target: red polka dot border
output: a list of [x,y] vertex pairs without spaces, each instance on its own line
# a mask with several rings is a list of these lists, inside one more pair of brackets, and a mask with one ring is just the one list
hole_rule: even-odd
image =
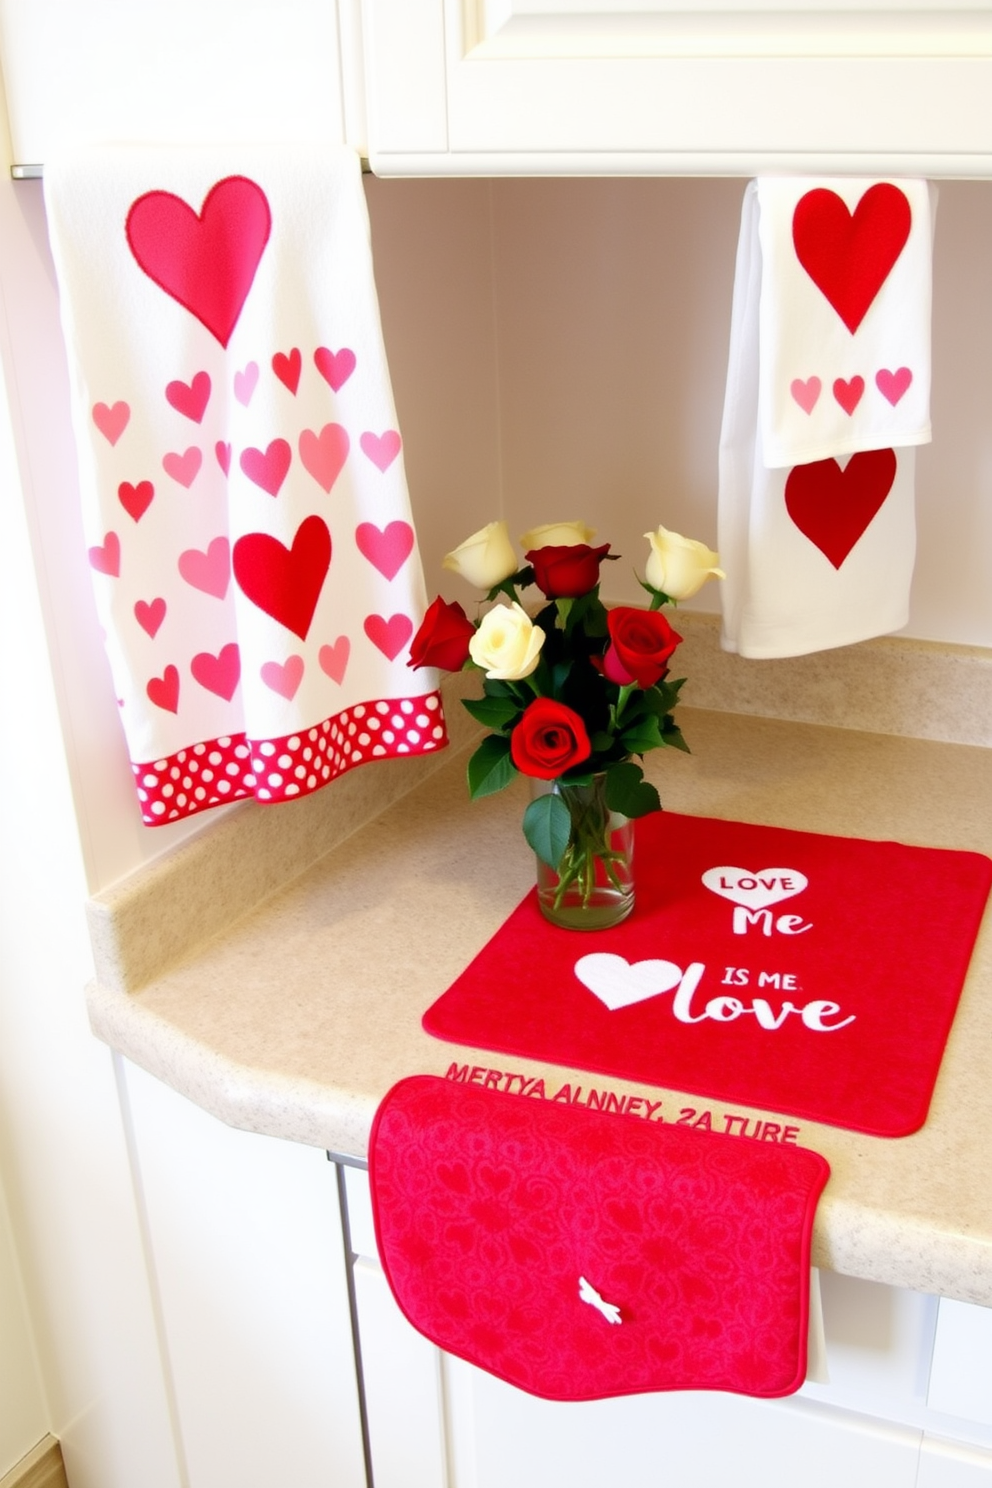
[[418,696],[378,700],[355,704],[323,722],[279,738],[252,742],[242,733],[193,744],[168,757],[132,765],[144,824],[159,825],[191,816],[197,812],[249,797],[265,805],[299,798],[317,790],[354,767],[376,759],[429,754],[448,742],[439,693]]

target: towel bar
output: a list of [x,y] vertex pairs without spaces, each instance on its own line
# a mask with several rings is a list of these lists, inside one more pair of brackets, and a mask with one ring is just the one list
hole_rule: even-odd
[[[11,178],[16,181],[25,180],[42,179],[45,170],[41,163],[16,163],[11,165],[10,170]],[[367,156],[362,155],[360,158],[362,174],[372,174],[371,167]]]

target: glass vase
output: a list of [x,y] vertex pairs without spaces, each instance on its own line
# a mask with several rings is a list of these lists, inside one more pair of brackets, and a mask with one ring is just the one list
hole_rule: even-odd
[[634,825],[628,817],[610,810],[605,799],[606,774],[596,774],[587,785],[574,785],[557,781],[530,780],[534,798],[553,792],[560,797],[568,808],[571,824],[569,839],[557,871],[537,857],[537,889],[540,912],[552,923],[567,929],[590,930],[607,928],[624,920],[634,907],[634,875],[633,871]]

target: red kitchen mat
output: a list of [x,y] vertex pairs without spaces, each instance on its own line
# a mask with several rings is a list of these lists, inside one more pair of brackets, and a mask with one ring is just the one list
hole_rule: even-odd
[[532,891],[422,1021],[429,1033],[460,1044],[512,1053],[890,1137],[908,1135],[923,1124],[992,879],[992,861],[980,854],[836,837],[663,812],[637,823],[637,904],[631,917],[616,928],[591,934],[558,929],[542,919]]
[[678,1388],[728,1390],[763,1396],[786,1395],[802,1385],[806,1368],[810,1239],[815,1206],[830,1171],[821,1155],[795,1147],[765,1144],[481,1090],[431,1076],[414,1076],[394,1085],[379,1108],[370,1139],[370,1176],[379,1255],[397,1302],[411,1324],[441,1347],[538,1396],[571,1401]]

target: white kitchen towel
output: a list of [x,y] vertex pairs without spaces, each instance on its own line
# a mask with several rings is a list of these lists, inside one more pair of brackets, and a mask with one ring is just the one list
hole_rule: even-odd
[[[722,589],[724,648],[749,657],[785,657],[849,644],[901,628],[907,622],[915,549],[915,444],[930,436],[928,418],[905,419],[901,434],[894,420],[903,401],[929,383],[929,277],[924,288],[926,336],[915,310],[916,341],[928,354],[911,369],[895,354],[870,377],[846,363],[843,383],[865,384],[853,412],[867,399],[869,379],[878,398],[857,424],[843,409],[830,383],[837,347],[878,345],[877,325],[899,325],[898,307],[878,319],[873,302],[853,333],[806,270],[780,252],[779,262],[791,287],[793,327],[780,316],[770,364],[800,419],[811,417],[822,404],[835,435],[795,442],[795,458],[783,461],[782,425],[767,436],[778,440],[773,459],[765,448],[773,379],[766,371],[766,303],[769,297],[768,263],[758,223],[764,186],[794,206],[822,187],[809,182],[750,183],[745,193],[734,286],[728,376],[720,443],[718,542],[726,577]],[[853,323],[874,280],[857,263],[863,240],[855,233],[846,244],[855,266],[826,284]],[[900,183],[923,188],[912,194],[912,208],[924,203],[928,265],[932,202],[924,183]],[[824,348],[821,362],[787,363],[786,351],[805,345]],[[852,223],[872,183],[840,181],[854,207]],[[801,299],[808,317],[806,332],[797,307]],[[836,286],[861,285],[859,302],[853,289]],[[811,405],[807,414],[796,393]]]
[[426,600],[374,287],[368,221],[358,158],[344,149],[273,148],[161,150],[120,147],[46,161],[45,192],[72,383],[73,411],[90,563],[144,821],[152,825],[249,795],[268,803],[300,797],[370,759],[433,752],[446,740],[435,674],[421,672],[413,689],[406,656]]
[[765,462],[774,468],[879,448],[916,445],[929,441],[932,219],[929,184],[921,180],[880,181],[845,179],[760,178],[746,209],[741,228],[758,237],[761,266],[758,351],[759,411]]

